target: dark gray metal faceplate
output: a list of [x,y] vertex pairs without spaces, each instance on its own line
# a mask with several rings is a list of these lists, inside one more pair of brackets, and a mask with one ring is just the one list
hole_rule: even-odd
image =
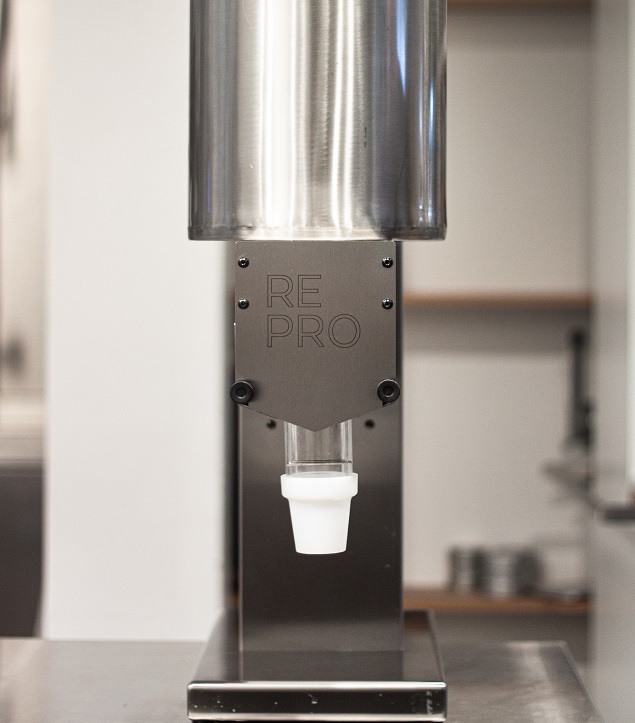
[[[317,241],[249,242],[236,242],[236,290],[235,363],[236,379],[250,381],[256,390],[248,407],[262,413],[315,431],[382,408],[376,389],[383,379],[397,379],[397,261],[395,244],[389,241],[321,242]],[[387,267],[381,261],[388,257],[395,262]],[[384,308],[383,300],[393,301],[391,308]]]
[[284,467],[284,427],[246,409],[239,414],[240,524],[241,533],[240,576],[240,623],[242,649],[246,651],[399,651],[403,643],[402,586],[402,548],[401,421],[402,399],[373,413],[353,421],[354,468],[359,477],[359,493],[352,499],[347,548],[344,553],[329,555],[302,555],[295,551],[288,501],[281,496],[280,475]]

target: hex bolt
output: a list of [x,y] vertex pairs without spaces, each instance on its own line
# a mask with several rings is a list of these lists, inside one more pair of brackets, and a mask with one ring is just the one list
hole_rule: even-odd
[[238,266],[241,268],[247,268],[249,265],[249,259],[243,256],[238,259]]
[[380,400],[385,404],[396,402],[400,395],[400,387],[397,381],[390,379],[385,379],[377,386],[377,394]]
[[239,309],[244,310],[248,308],[249,306],[249,302],[246,298],[242,298],[238,301],[237,305]]
[[242,405],[247,405],[254,395],[254,389],[251,383],[245,380],[238,380],[230,387],[230,398],[236,403]]
[[382,263],[383,267],[387,268],[391,268],[393,265],[393,259],[389,257],[385,257],[382,259]]
[[393,302],[392,300],[387,298],[382,301],[382,304],[383,308],[388,310],[392,308],[393,306]]

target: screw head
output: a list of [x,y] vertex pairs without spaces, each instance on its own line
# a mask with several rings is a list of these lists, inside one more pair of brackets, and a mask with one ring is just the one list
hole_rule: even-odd
[[382,304],[383,308],[388,310],[392,308],[393,306],[393,301],[390,299],[383,299]]
[[250,262],[248,258],[243,256],[238,259],[238,266],[241,268],[246,268],[248,267]]
[[248,308],[249,306],[249,302],[246,298],[242,298],[238,301],[237,305],[239,309],[244,310]]
[[389,404],[397,401],[400,395],[400,387],[397,381],[390,379],[386,379],[381,381],[377,388],[377,395],[384,404]]
[[247,405],[254,395],[254,388],[250,382],[243,380],[238,380],[230,387],[230,398],[236,403],[242,405]]
[[387,268],[391,268],[393,265],[393,259],[389,257],[386,257],[382,259],[382,263],[383,267]]

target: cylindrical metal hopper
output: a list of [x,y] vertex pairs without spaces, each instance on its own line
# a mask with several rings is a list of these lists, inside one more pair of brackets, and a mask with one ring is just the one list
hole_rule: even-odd
[[445,0],[192,0],[192,59],[190,179],[190,238],[197,239],[283,240],[288,239],[437,239],[445,235]]

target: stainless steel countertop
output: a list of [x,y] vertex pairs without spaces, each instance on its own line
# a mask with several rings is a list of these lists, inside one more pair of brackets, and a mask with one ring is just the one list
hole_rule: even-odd
[[[162,642],[55,642],[30,639],[0,639],[0,722],[5,723],[124,723],[186,723],[186,686],[192,675],[203,646],[196,643]],[[528,643],[446,645],[442,649],[449,692],[449,722],[454,723],[485,721],[503,723],[538,721],[542,723],[592,723],[600,721],[573,668],[565,648],[560,643]]]

